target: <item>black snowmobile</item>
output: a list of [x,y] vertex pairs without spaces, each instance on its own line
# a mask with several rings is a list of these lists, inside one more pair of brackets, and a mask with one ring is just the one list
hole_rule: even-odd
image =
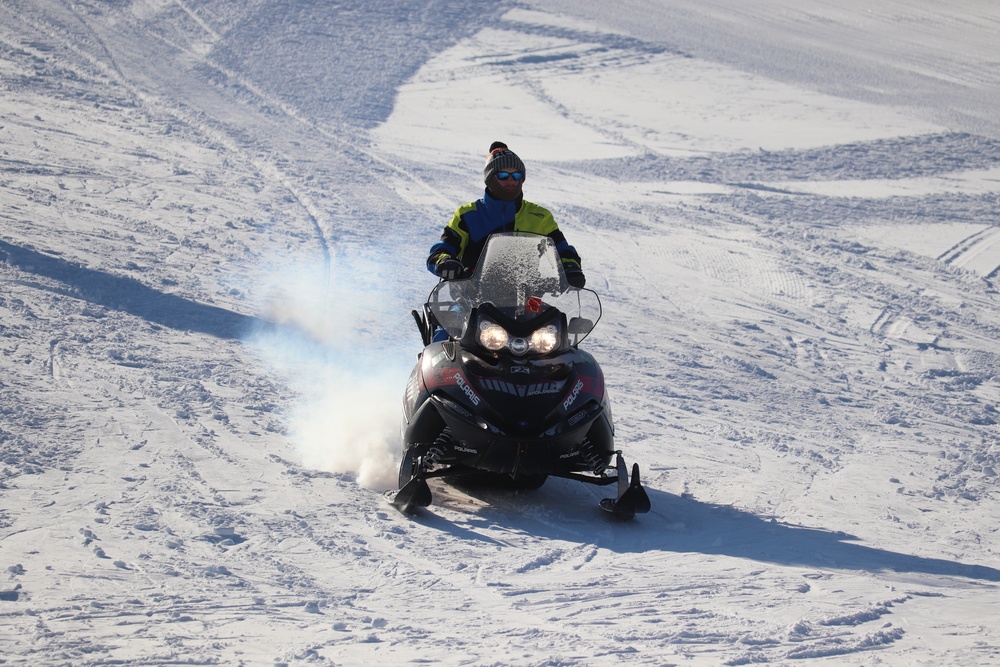
[[600,507],[625,519],[650,510],[650,501],[640,482],[638,464],[629,472],[620,451],[614,449],[612,415],[601,369],[592,356],[578,347],[602,315],[597,293],[569,286],[551,238],[521,232],[492,235],[471,278],[440,282],[431,292],[421,314],[413,311],[425,345],[405,389],[402,458],[399,471],[399,490],[388,495],[392,504],[406,513],[433,502],[427,479],[465,477],[469,482],[486,481],[514,488],[539,488],[550,475],[598,485],[617,484],[617,497],[603,499]]

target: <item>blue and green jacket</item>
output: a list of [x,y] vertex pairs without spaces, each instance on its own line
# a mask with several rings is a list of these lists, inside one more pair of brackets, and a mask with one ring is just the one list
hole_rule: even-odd
[[482,198],[459,207],[441,235],[441,240],[432,246],[427,261],[427,268],[434,274],[436,264],[443,254],[460,259],[468,274],[478,263],[488,237],[495,233],[518,231],[548,236],[552,239],[563,263],[564,270],[581,269],[581,260],[574,247],[569,244],[558,227],[551,212],[540,206],[519,198],[514,201],[506,201],[493,198],[487,190]]

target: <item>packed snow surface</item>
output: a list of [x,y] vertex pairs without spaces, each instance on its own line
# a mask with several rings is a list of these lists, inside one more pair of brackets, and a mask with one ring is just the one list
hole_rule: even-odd
[[[510,4],[455,0],[25,0],[0,6],[0,665],[397,665],[1000,665],[1000,293],[1000,119],[1000,8],[993,1],[525,0]],[[596,508],[607,490],[558,479],[522,494],[433,484],[435,504],[412,518],[396,513],[380,494],[395,485],[402,391],[421,343],[409,314],[436,284],[423,259],[456,207],[481,195],[483,159],[493,140],[505,140],[527,163],[526,196],[552,210],[603,300],[604,318],[583,345],[601,361],[613,400],[617,445],[642,468],[653,511],[623,524]]]

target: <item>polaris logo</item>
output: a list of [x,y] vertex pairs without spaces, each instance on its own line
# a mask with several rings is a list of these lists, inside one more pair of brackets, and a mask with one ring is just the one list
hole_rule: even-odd
[[578,380],[578,381],[571,392],[562,404],[564,410],[568,409],[576,400],[584,387],[584,384],[582,380]]
[[473,389],[468,384],[463,376],[459,373],[455,373],[453,378],[457,385],[475,406],[479,406],[480,399]]
[[458,452],[473,454],[478,454],[478,450],[470,447],[460,446],[462,445],[457,445],[453,447],[455,451]]

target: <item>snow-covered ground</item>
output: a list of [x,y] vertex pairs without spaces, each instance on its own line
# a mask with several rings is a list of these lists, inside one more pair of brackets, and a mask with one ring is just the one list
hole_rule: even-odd
[[[990,1],[585,0],[376,0],[341,2],[286,0],[25,0],[0,7],[0,665],[192,664],[735,665],[747,664],[1000,665],[1000,294],[1000,120],[1000,8]],[[618,444],[642,467],[654,510],[630,523],[615,522],[595,508],[605,491],[554,478],[536,492],[512,494],[434,486],[436,504],[413,519],[396,514],[378,492],[394,484],[401,392],[420,343],[409,314],[435,283],[422,260],[456,206],[479,195],[486,148],[503,139],[528,163],[527,197],[552,208],[604,302],[605,317],[584,345],[602,361],[614,402]]]

